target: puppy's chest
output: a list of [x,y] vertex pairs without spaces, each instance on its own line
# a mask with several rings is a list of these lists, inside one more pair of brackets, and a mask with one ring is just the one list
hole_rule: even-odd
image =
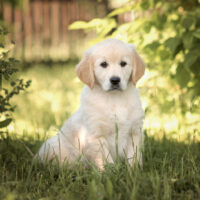
[[109,102],[103,106],[99,105],[97,111],[98,109],[98,113],[97,115],[99,119],[97,123],[98,126],[98,123],[100,127],[109,131],[114,131],[110,129],[115,129],[116,125],[120,128],[126,127],[127,128],[131,125],[133,109],[130,105],[128,106],[125,102],[124,104]]
[[135,122],[142,118],[143,112],[139,102],[137,94],[135,97],[133,92],[129,91],[130,93],[123,94],[119,95],[114,95],[103,93],[96,93],[86,97],[83,104],[84,122],[87,126],[90,132],[99,134],[113,134],[116,130],[116,125],[117,125],[119,132],[126,133],[130,131],[134,125]]
[[128,110],[128,107],[124,105],[114,105],[116,106],[111,106],[111,108],[106,111],[108,112],[105,112],[105,114],[110,121],[112,122],[121,123],[119,124],[127,123],[128,119],[130,119],[131,114],[131,110],[133,109],[129,108]]

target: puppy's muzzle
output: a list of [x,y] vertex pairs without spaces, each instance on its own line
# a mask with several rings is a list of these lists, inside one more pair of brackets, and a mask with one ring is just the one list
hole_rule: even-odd
[[120,89],[120,81],[121,81],[120,77],[116,76],[114,76],[110,78],[111,88],[112,89]]

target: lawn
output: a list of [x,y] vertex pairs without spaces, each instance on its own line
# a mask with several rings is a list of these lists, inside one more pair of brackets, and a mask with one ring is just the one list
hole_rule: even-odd
[[[28,68],[20,75],[27,79],[32,79],[32,84],[28,91],[14,99],[13,103],[18,104],[15,114],[15,122],[8,127],[9,135],[5,136],[1,136],[0,143],[0,199],[14,200],[15,199],[39,199],[43,200],[52,199],[64,199],[69,200],[78,199],[88,199],[92,200],[103,199],[110,199],[119,200],[132,199],[141,200],[146,199],[150,200],[171,199],[200,199],[200,145],[199,141],[195,136],[198,132],[189,137],[192,134],[186,128],[184,133],[185,139],[178,139],[173,137],[165,130],[149,129],[145,126],[145,133],[146,137],[145,142],[144,160],[143,170],[136,166],[133,170],[127,163],[118,161],[113,165],[107,165],[104,171],[100,171],[93,166],[84,168],[80,162],[73,165],[64,166],[60,168],[56,165],[51,165],[45,166],[33,161],[33,156],[38,150],[41,144],[46,138],[56,134],[57,131],[66,119],[76,110],[79,105],[79,97],[82,86],[74,72],[74,62],[66,65],[48,67],[41,65]],[[147,120],[151,119],[152,115],[147,115]],[[178,128],[176,134],[180,134]]]

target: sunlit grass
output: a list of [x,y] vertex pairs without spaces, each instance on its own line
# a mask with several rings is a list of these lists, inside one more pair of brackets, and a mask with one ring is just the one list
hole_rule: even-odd
[[78,108],[79,104],[79,97],[82,85],[78,79],[75,74],[75,64],[68,65],[58,65],[51,67],[40,65],[38,65],[26,70],[20,75],[25,79],[31,79],[32,83],[29,89],[24,93],[18,96],[14,99],[12,103],[17,105],[16,111],[14,114],[15,122],[10,125],[9,129],[16,133],[20,134],[24,131],[31,133],[36,132],[52,134],[57,131],[67,118]]
[[143,106],[146,112],[146,116],[144,122],[144,129],[148,130],[148,134],[158,138],[162,138],[165,134],[167,137],[175,139],[179,141],[183,141],[189,137],[197,141],[200,141],[200,135],[199,130],[200,126],[199,121],[199,109],[195,110],[188,109],[190,105],[193,104],[192,100],[187,100],[187,104],[188,108],[183,107],[184,94],[182,94],[182,91],[178,85],[169,80],[167,76],[161,74],[156,70],[146,68],[145,75],[139,83],[140,93],[141,93]]

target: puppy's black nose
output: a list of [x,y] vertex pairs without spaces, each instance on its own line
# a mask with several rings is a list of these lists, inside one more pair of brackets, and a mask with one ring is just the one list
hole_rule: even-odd
[[110,82],[114,85],[118,85],[120,82],[120,77],[116,76],[114,76],[110,78]]

